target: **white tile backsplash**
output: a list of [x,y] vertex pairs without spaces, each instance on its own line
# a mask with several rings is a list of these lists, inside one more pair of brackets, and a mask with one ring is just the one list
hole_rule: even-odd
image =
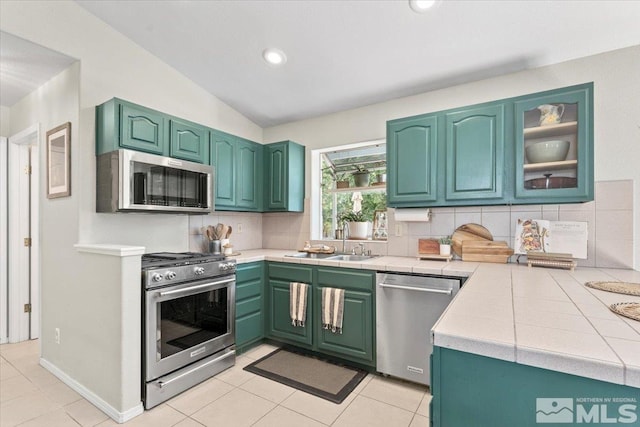
[[[488,228],[496,240],[506,240],[511,247],[514,243],[515,225],[517,219],[538,219],[588,222],[588,260],[578,260],[578,266],[621,268],[633,268],[633,180],[628,180],[598,182],[595,185],[596,201],[584,203],[553,205],[478,206],[451,208],[432,208],[431,221],[427,223],[399,222],[402,236],[395,236],[395,221],[392,207],[388,211],[389,238],[387,242],[368,242],[364,244],[376,254],[398,256],[415,256],[418,238],[436,238],[452,234],[457,226],[467,223],[478,223]],[[263,248],[296,250],[303,247],[305,241],[310,241],[310,200],[306,198],[304,213],[268,213],[218,212],[206,216],[196,215],[189,217],[190,250],[199,250],[203,245],[200,234],[200,227],[224,222],[233,225],[235,230],[238,224],[243,224],[243,233],[233,233],[231,240],[235,250]],[[342,242],[333,240],[323,243],[341,248]],[[347,241],[348,250],[353,246],[353,242]]]

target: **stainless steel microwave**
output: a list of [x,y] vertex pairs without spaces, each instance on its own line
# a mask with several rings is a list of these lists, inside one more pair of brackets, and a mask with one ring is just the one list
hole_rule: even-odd
[[213,211],[213,166],[135,151],[122,149],[98,155],[96,159],[97,167],[96,212],[152,212],[206,214]]

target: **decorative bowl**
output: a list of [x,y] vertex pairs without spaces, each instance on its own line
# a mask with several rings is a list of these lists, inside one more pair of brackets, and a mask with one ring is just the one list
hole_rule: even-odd
[[550,140],[532,144],[532,145],[527,146],[525,150],[527,159],[530,163],[540,163],[562,161],[566,159],[570,145],[569,141],[563,140]]

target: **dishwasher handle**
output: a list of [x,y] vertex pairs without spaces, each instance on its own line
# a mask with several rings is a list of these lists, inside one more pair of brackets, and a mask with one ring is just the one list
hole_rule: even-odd
[[429,288],[406,286],[397,285],[385,283],[379,283],[378,285],[383,288],[388,288],[404,290],[417,291],[421,292],[441,294],[452,295],[452,289],[445,290]]

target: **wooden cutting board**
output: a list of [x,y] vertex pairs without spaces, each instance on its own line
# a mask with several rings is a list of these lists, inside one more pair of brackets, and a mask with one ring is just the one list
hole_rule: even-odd
[[513,249],[508,246],[507,242],[501,241],[475,241],[465,240],[462,245],[462,260],[465,261],[490,262],[495,263],[506,263],[511,255],[514,253]]
[[508,246],[507,242],[503,241],[489,241],[467,240],[463,241],[462,248],[463,256],[469,254],[499,255],[513,255],[514,250]]
[[461,257],[463,254],[462,241],[492,241],[493,237],[489,230],[478,224],[471,223],[469,224],[464,224],[456,229],[452,236],[452,249],[455,254]]
[[439,255],[439,243],[437,239],[418,239],[418,254],[435,254]]

